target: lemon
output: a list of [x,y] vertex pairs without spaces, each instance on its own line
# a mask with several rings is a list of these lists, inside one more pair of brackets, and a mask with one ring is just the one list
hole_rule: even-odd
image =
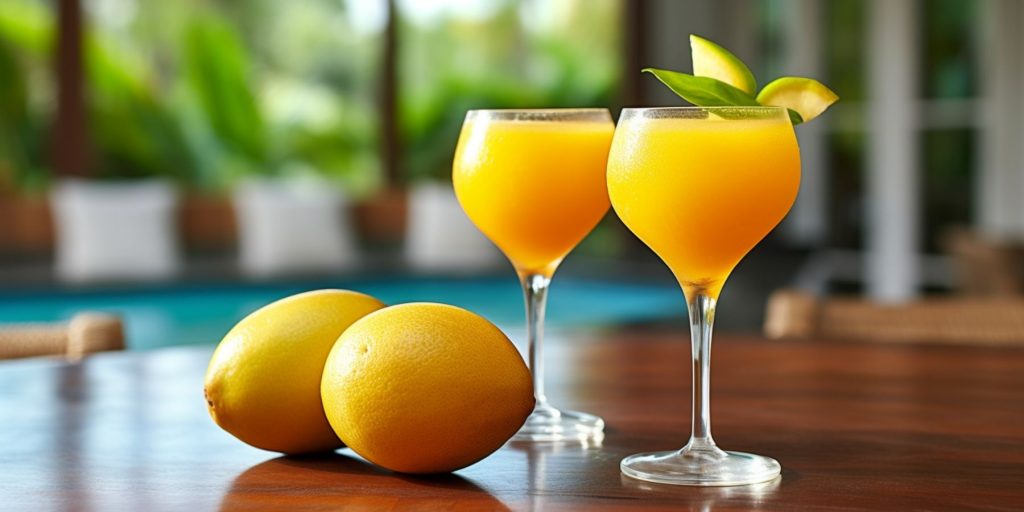
[[763,105],[785,107],[799,114],[803,122],[810,121],[818,116],[838,100],[838,96],[831,90],[820,82],[809,78],[797,77],[783,77],[773,81],[765,86],[756,97],[757,101]]
[[339,339],[326,361],[321,388],[323,404],[328,420],[340,438],[359,455],[376,464],[395,471],[409,473],[431,473],[453,471],[474,463],[497,449],[517,431],[534,407],[531,376],[517,350],[503,333],[486,319],[458,307],[429,303],[414,303],[389,307],[370,314],[353,324]]
[[320,398],[319,386],[324,363],[332,347],[342,332],[354,322],[369,313],[384,307],[383,303],[367,295],[345,290],[321,290],[295,295],[272,303],[254,312],[239,322],[225,337],[214,352],[206,374],[204,390],[210,414],[218,425],[239,439],[258,448],[290,454],[331,450],[343,446],[327,422]]
[[690,34],[691,53],[694,76],[714,78],[732,86],[752,96],[757,90],[756,80],[749,68],[736,56],[721,46],[711,41],[696,35]]

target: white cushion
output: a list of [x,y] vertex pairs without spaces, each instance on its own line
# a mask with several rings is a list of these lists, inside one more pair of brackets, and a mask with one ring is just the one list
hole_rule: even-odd
[[312,271],[328,271],[342,269],[357,261],[347,200],[341,191],[325,181],[314,179],[288,180],[267,180],[248,180],[237,187],[233,196],[239,232],[240,265],[243,272],[250,275],[263,276]]
[[57,273],[60,278],[71,281],[88,281],[118,279],[161,279],[174,275],[181,266],[177,236],[177,194],[172,184],[161,180],[150,180],[115,182],[101,182],[70,179],[59,181],[51,192],[51,205],[54,214],[56,233],[56,255]]
[[407,262],[415,269],[428,271],[471,272],[493,269],[501,264],[502,256],[495,246],[478,230],[459,205],[451,185],[425,184],[410,189],[405,253]]

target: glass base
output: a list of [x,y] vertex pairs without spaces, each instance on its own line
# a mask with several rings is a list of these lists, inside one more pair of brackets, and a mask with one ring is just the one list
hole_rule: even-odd
[[655,483],[698,486],[722,486],[745,485],[766,482],[774,479],[780,475],[781,467],[777,461],[767,457],[741,452],[724,451],[712,446],[695,449],[688,446],[680,450],[635,454],[623,459],[620,464],[622,473],[632,478]]
[[572,411],[561,411],[547,405],[542,405],[535,408],[519,431],[513,436],[512,440],[517,442],[526,441],[584,441],[598,437],[603,437],[604,421],[599,417],[587,413]]

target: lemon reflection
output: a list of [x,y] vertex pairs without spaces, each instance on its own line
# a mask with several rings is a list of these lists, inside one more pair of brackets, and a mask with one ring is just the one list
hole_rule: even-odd
[[309,457],[280,457],[262,462],[237,475],[218,508],[223,512],[239,510],[287,510],[303,508],[332,510],[339,509],[393,510],[410,508],[435,509],[446,509],[456,504],[467,509],[506,511],[510,509],[487,490],[471,480],[454,474],[419,476],[397,474],[373,465],[355,457],[336,453]]

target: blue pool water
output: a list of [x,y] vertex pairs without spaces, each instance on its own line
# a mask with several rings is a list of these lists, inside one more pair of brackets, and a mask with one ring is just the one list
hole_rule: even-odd
[[[265,304],[298,292],[320,288],[347,288],[370,294],[389,304],[420,301],[441,302],[464,307],[484,316],[507,330],[522,328],[524,312],[519,284],[512,278],[482,278],[454,279],[401,277],[403,278],[272,284],[190,285],[162,288],[121,290],[40,292],[13,291],[0,292],[0,323],[59,321],[85,310],[114,312],[122,315],[125,320],[129,346],[133,349],[146,349],[174,345],[215,343],[241,318]],[[685,314],[683,299],[676,286],[618,283],[565,277],[553,281],[549,298],[548,325],[554,329],[597,328],[620,324],[676,319]]]

